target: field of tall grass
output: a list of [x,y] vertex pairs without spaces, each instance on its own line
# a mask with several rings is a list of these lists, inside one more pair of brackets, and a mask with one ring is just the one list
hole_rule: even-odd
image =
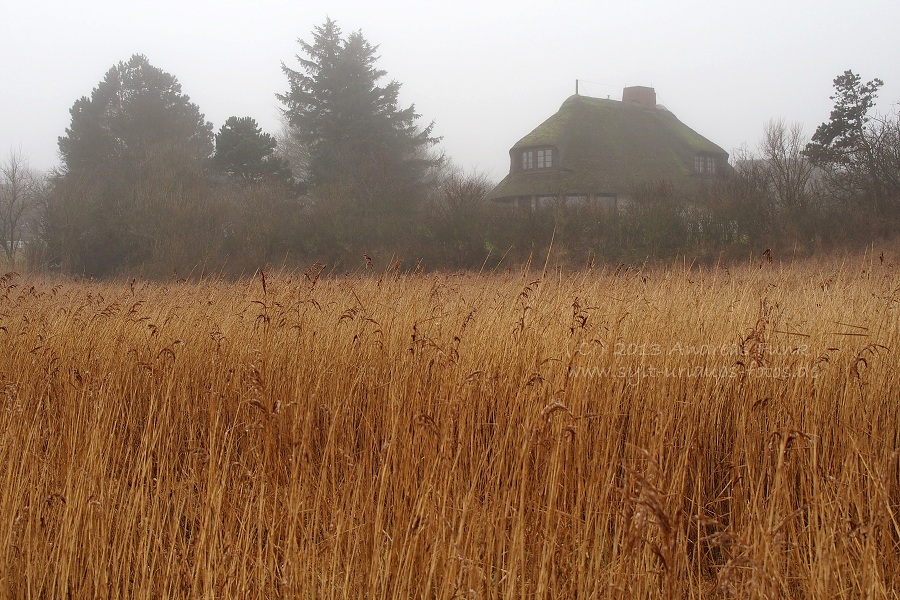
[[900,596],[900,279],[896,257],[875,253],[850,258],[787,263],[756,261],[733,267],[604,268],[574,273],[404,274],[396,271],[330,277],[316,266],[304,273],[271,273],[235,282],[95,282],[6,275],[0,292],[0,597],[285,598],[888,598]]

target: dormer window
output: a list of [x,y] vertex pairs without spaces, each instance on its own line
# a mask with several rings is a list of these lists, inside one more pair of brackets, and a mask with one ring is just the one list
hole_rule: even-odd
[[522,171],[532,170],[536,168],[539,169],[553,168],[555,161],[554,152],[554,148],[541,148],[539,149],[527,149],[522,151],[521,156],[520,167]]
[[703,177],[708,177],[712,178],[717,176],[717,160],[715,156],[707,155],[696,155],[694,158],[694,174]]

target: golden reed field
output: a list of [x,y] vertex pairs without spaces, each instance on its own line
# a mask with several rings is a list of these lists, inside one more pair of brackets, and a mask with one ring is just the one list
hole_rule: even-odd
[[900,279],[896,257],[874,252],[848,258],[790,262],[750,261],[742,266],[610,268],[571,273],[405,274],[395,271],[329,277],[315,266],[305,273],[271,273],[235,282],[95,282],[6,275],[0,292],[0,598],[892,598],[900,596]]

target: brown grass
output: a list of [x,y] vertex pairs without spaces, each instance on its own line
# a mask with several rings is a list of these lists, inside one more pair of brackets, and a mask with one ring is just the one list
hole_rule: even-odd
[[752,598],[897,597],[900,586],[900,375],[898,371],[900,276],[890,260],[876,257],[786,265],[764,261],[739,268],[614,270],[563,275],[431,275],[319,278],[314,270],[230,283],[211,281],[172,284],[63,282],[9,275],[0,284],[0,571],[0,597],[458,598]]

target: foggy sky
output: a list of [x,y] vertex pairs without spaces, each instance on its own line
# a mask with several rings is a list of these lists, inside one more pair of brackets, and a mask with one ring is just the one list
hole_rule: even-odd
[[57,140],[70,122],[69,110],[77,98],[90,94],[110,67],[136,53],[145,54],[153,65],[176,76],[186,92],[218,130],[229,116],[251,116],[270,134],[280,131],[278,94],[288,90],[280,62],[296,68],[297,38],[309,40],[312,29],[330,15],[346,33],[360,29],[371,43],[379,45],[379,66],[400,83],[402,106],[414,103],[424,125],[433,120],[445,154],[464,169],[487,173],[492,180],[500,180],[509,169],[508,150],[515,142],[556,111],[581,78],[581,94],[619,99],[624,85],[653,85],[658,99],[682,121],[732,154],[741,146],[756,148],[766,122],[774,117],[802,123],[808,136],[830,115],[833,78],[849,68],[867,81],[877,76],[886,82],[879,95],[878,111],[887,112],[900,103],[900,42],[896,32],[900,9],[897,0],[706,2],[633,1],[629,2],[500,2],[464,0],[437,3],[350,0],[321,3],[297,1],[222,2],[185,0],[146,2],[0,1],[0,161],[14,148],[29,156],[32,167],[44,170],[58,165]]

